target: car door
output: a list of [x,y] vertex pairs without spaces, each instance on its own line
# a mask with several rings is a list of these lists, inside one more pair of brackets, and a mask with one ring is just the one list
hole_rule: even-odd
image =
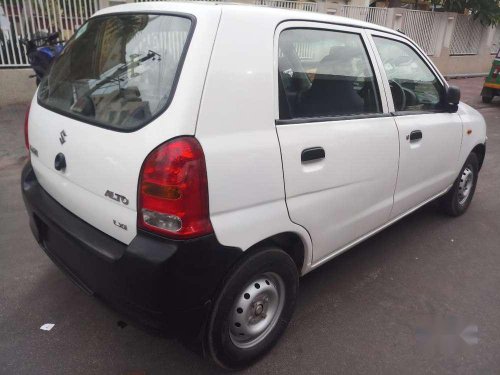
[[399,132],[400,152],[399,172],[394,198],[394,205],[391,218],[396,217],[443,192],[452,184],[458,173],[459,168],[458,161],[462,138],[462,125],[460,117],[457,113],[449,113],[443,103],[443,96],[447,87],[444,80],[414,44],[404,38],[374,31],[370,33],[384,79],[384,84],[392,94],[388,104],[394,115]]
[[393,196],[397,175],[399,149],[397,128],[388,108],[384,89],[379,86],[381,78],[375,64],[371,63],[372,51],[368,48],[364,31],[357,28],[297,21],[283,23],[277,30],[275,40],[275,63],[277,95],[276,127],[282,154],[287,207],[292,221],[303,226],[310,234],[313,244],[313,265],[317,265],[345,249],[355,241],[388,221],[393,203]]

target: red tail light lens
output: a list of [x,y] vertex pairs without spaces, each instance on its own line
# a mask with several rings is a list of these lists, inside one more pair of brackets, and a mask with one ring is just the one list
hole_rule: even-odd
[[150,231],[173,238],[182,239],[196,237],[213,232],[209,217],[207,175],[204,154],[201,146],[194,137],[180,137],[161,145],[150,153],[143,164],[139,186],[138,215],[138,227]]
[[25,146],[29,153],[29,118],[30,108],[31,104],[29,104],[25,114],[24,129],[25,142]]

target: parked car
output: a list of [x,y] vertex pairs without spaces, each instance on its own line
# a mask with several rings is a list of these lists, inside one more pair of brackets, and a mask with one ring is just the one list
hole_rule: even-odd
[[83,25],[65,47],[42,82],[26,116],[26,144],[31,156],[22,173],[22,189],[34,236],[47,255],[83,289],[102,298],[135,319],[203,343],[205,354],[223,367],[237,369],[253,363],[273,347],[293,316],[299,278],[436,198],[451,216],[463,215],[471,203],[485,154],[486,122],[476,110],[459,101],[460,90],[449,85],[423,51],[405,35],[371,24],[329,15],[241,5],[150,2],[124,5],[101,10]]
[[494,97],[500,95],[500,48],[492,62],[492,66],[489,75],[486,77],[481,94],[483,103],[491,103]]

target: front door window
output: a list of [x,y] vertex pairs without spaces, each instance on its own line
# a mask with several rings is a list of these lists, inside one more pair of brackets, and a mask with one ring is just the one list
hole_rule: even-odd
[[374,36],[374,40],[382,61],[390,86],[393,99],[394,105],[396,111],[419,111],[440,110],[444,91],[440,82],[418,54],[410,47],[404,43],[390,39]]

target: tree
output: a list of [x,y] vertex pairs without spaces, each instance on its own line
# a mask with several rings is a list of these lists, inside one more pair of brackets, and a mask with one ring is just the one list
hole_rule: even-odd
[[500,23],[500,0],[443,0],[441,4],[445,11],[462,13],[466,13],[468,9],[471,13],[474,19],[478,19],[484,26],[494,26]]
[[400,7],[401,5],[401,0],[389,0],[388,8],[389,6],[389,8]]

